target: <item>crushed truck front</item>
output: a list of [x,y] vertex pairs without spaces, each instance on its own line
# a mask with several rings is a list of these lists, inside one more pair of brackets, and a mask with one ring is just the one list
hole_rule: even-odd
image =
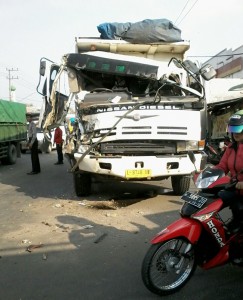
[[[66,54],[63,58],[63,63],[54,81],[46,79],[51,91],[50,96],[44,95],[45,109],[43,113],[46,117],[42,124],[46,128],[50,128],[60,121],[60,110],[64,117],[73,100],[76,116],[66,153],[72,166],[75,190],[78,196],[88,195],[91,191],[92,179],[99,176],[122,180],[145,180],[162,179],[171,177],[172,185],[175,194],[180,194],[189,188],[191,172],[196,168],[200,169],[204,160],[204,142],[206,135],[206,105],[202,80],[202,75],[206,78],[206,73],[213,73],[209,67],[199,70],[195,64],[182,60],[184,53],[188,48],[188,44],[178,43],[155,45],[135,45],[120,41],[112,41],[86,40],[84,44],[77,42],[77,53]],[[66,96],[57,89],[62,74],[66,74],[69,84],[70,92]],[[194,166],[188,155],[189,150],[195,153],[196,161]]]

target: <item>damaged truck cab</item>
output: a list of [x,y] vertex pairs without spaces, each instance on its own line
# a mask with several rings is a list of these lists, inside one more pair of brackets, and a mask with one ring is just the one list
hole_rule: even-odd
[[[86,196],[91,193],[93,180],[98,177],[122,180],[157,180],[171,178],[172,188],[175,194],[179,195],[188,190],[190,183],[190,175],[193,170],[202,168],[205,161],[204,149],[206,134],[206,102],[203,81],[213,78],[216,73],[209,64],[200,69],[197,65],[187,60],[183,60],[185,52],[189,49],[189,42],[141,44],[134,44],[119,40],[111,40],[76,38],[76,52],[64,55],[60,66],[46,59],[41,59],[40,68],[40,81],[38,85],[38,90],[43,96],[43,104],[41,126],[46,130],[53,128],[64,121],[71,105],[75,106],[75,116],[74,129],[67,144],[66,155],[69,160],[74,179],[74,186],[77,196]],[[190,151],[194,152],[196,160],[194,166],[188,155]]]

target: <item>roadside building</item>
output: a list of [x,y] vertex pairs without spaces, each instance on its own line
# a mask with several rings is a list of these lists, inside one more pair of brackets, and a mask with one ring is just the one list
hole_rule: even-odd
[[212,65],[215,69],[217,73],[216,77],[219,78],[243,78],[243,45],[242,45],[237,48],[233,50],[232,49],[232,48],[228,49],[226,48],[221,51],[211,58],[205,62],[204,61],[203,65],[208,63]]
[[[232,48],[228,49],[226,48],[221,51],[203,63],[203,65],[210,64],[216,71],[216,78],[211,80],[210,82],[205,82],[205,89],[207,97],[208,121],[207,128],[208,134],[207,145],[205,150],[208,155],[208,161],[213,163],[214,158],[217,164],[224,151],[230,139],[230,136],[227,132],[227,125],[229,118],[235,111],[243,109],[243,45],[233,50]],[[209,144],[217,153],[217,155],[210,151]]]

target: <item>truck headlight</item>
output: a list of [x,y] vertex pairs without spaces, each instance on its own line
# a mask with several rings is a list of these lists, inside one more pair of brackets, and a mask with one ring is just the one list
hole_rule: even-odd
[[79,154],[80,153],[83,153],[87,150],[89,149],[89,145],[80,145],[78,149]]
[[181,141],[177,142],[177,152],[180,152],[191,151],[189,150],[194,151],[202,150],[204,149],[205,141],[203,140],[199,141]]

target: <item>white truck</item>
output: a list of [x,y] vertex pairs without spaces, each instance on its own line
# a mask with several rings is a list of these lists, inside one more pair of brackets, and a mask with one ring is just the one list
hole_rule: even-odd
[[207,96],[207,106],[208,114],[207,118],[208,122],[208,126],[207,130],[208,134],[205,151],[208,156],[208,162],[215,164],[218,164],[221,158],[231,139],[231,135],[227,131],[227,124],[229,119],[232,114],[239,110],[243,108],[243,100],[242,96],[243,90],[243,78],[216,78],[211,80],[205,84],[205,92]]
[[172,187],[175,194],[179,195],[188,190],[190,183],[190,175],[195,168],[190,159],[188,154],[191,150],[195,155],[196,160],[195,164],[197,169],[202,169],[206,160],[204,150],[206,134],[206,103],[203,82],[214,77],[215,73],[211,66],[207,65],[200,69],[189,60],[183,61],[184,55],[189,48],[189,42],[134,44],[121,40],[106,40],[98,38],[76,38],[76,51],[63,56],[60,66],[42,57],[40,63],[40,81],[36,90],[43,95],[42,124],[43,129],[50,129],[63,122],[71,104],[75,105],[75,128],[66,151],[66,155],[69,159],[74,179],[74,186],[77,196],[88,196],[92,191],[92,182],[97,177],[127,181],[160,180],[171,178]]

